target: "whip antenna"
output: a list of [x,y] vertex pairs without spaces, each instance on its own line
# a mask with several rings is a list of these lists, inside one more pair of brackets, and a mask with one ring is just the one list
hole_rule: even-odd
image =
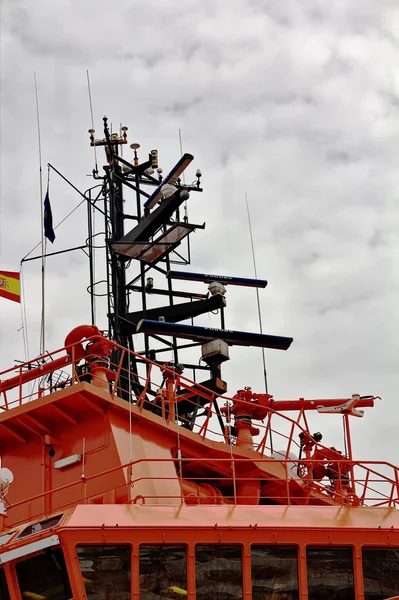
[[[93,233],[95,233],[95,205],[91,206],[89,201],[87,206],[88,214],[89,236],[88,239],[92,277],[92,281],[95,281],[95,248],[92,243],[93,237]],[[89,73],[87,69],[87,78],[89,102],[91,121],[91,128],[90,132],[94,139],[94,120]],[[94,325],[96,318],[96,299],[93,293],[93,286],[90,290],[92,306],[92,324]],[[95,161],[95,174],[98,175],[98,168],[96,146],[93,142],[94,157]]]
[[44,355],[45,349],[45,249],[44,226],[43,208],[42,204],[43,200],[43,187],[42,164],[41,139],[40,125],[39,106],[36,72],[34,72],[35,97],[36,103],[37,128],[38,136],[39,169],[40,206],[41,237],[41,314],[41,324],[40,347],[40,353]]
[[[91,90],[90,80],[89,75],[89,71],[87,70],[86,72],[87,76],[88,94],[91,119],[91,125],[93,134],[94,136],[94,120],[92,103]],[[97,158],[96,147],[94,143],[93,145],[95,164],[95,170],[96,174],[98,173],[98,169]]]
[[[254,275],[257,280],[257,273],[256,260],[254,246],[250,214],[247,193],[245,193],[245,197],[249,229],[251,245],[252,252]],[[260,302],[259,291],[256,287],[256,296],[257,300],[258,316],[260,333],[263,334],[263,328],[262,323]],[[263,369],[265,388],[265,392],[268,393],[268,388],[266,366],[265,355],[265,351],[262,346],[262,355]]]
[[[183,155],[183,150],[182,137],[181,130],[179,127],[179,137],[180,153],[182,157]],[[187,223],[188,221],[188,216],[187,203],[187,199],[184,203],[184,219]],[[183,181],[183,185],[185,185],[185,174],[183,171],[182,177]]]

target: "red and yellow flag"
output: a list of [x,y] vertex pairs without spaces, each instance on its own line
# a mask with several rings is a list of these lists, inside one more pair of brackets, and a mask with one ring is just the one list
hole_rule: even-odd
[[17,302],[21,302],[20,285],[20,273],[18,272],[0,271],[0,296],[4,297],[10,300]]

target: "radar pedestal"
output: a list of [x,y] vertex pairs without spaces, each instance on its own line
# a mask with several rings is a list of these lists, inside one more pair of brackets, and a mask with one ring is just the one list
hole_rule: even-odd
[[212,377],[209,381],[201,383],[206,387],[212,391],[221,394],[227,393],[227,384],[221,378],[221,364],[224,362],[229,360],[229,351],[228,344],[224,341],[220,339],[214,339],[202,345],[202,359],[209,367]]

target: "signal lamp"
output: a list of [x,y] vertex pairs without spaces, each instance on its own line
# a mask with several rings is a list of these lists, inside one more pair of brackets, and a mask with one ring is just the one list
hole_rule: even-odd
[[157,169],[158,167],[158,151],[156,150],[152,150],[150,154],[151,163],[151,167],[154,169]]

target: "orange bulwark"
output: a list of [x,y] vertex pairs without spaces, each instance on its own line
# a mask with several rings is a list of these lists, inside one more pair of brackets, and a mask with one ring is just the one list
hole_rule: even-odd
[[21,302],[20,283],[20,272],[0,271],[0,296],[15,302]]

